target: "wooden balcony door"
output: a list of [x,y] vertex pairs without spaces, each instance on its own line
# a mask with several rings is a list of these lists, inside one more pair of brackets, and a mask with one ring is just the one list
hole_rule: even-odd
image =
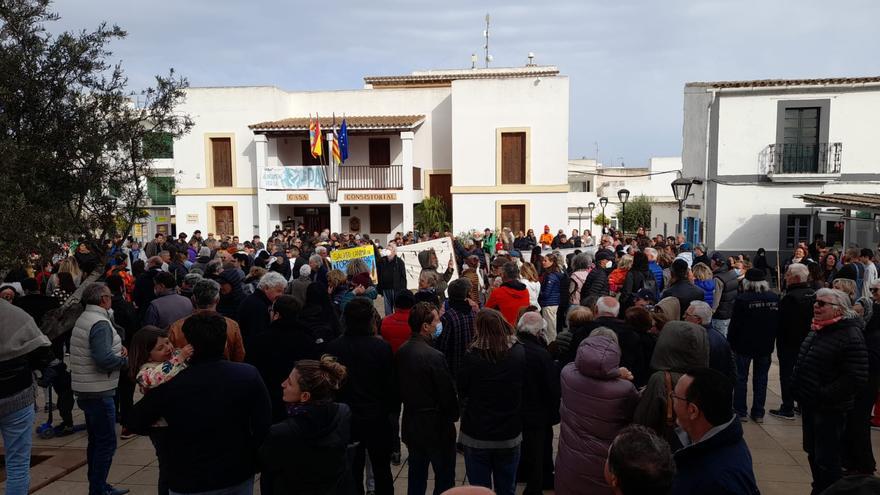
[[517,205],[501,205],[501,227],[506,227],[510,228],[512,232],[525,231],[527,230],[525,226],[526,206],[522,204]]
[[215,223],[215,231],[218,237],[222,239],[226,235],[232,236],[236,235],[235,231],[234,214],[233,207],[229,206],[219,206],[217,207],[213,207]]

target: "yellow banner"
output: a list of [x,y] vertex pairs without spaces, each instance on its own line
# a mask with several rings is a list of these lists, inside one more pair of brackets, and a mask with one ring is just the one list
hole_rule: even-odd
[[330,257],[332,262],[345,261],[357,258],[365,258],[374,255],[374,248],[371,246],[362,246],[358,247],[334,250],[330,252]]

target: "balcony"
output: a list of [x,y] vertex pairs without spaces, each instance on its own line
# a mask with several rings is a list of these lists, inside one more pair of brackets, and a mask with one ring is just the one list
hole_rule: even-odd
[[767,177],[774,182],[826,182],[840,178],[842,147],[842,143],[819,143],[815,145],[807,145],[777,143],[769,145],[762,153],[761,157]]
[[[343,164],[339,166],[339,190],[403,190],[403,165],[376,166]],[[266,167],[263,172],[261,187],[268,190],[321,190],[325,188],[324,175],[324,166],[317,165],[309,166],[294,165],[278,167]],[[420,179],[418,184],[414,182],[414,190],[421,189]],[[413,172],[415,180],[415,167]]]
[[365,165],[346,165],[344,164],[339,167],[339,190],[398,190],[403,188],[402,165],[375,166]]

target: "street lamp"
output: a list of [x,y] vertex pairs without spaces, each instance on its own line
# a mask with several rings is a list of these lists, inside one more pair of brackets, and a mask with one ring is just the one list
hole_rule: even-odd
[[600,206],[602,209],[602,235],[606,235],[606,229],[605,225],[606,221],[605,213],[605,209],[608,203],[608,198],[603,196],[599,200]]
[[583,209],[583,207],[579,207],[581,206],[577,207],[578,219],[578,231],[580,234],[581,230],[581,220]]
[[590,214],[590,225],[591,237],[592,235],[592,229],[594,228],[593,219],[593,211],[595,207],[596,206],[594,202],[589,202],[587,206],[588,209]]
[[617,193],[619,201],[622,203],[621,222],[621,230],[625,238],[625,222],[624,224],[625,216],[625,205],[628,200],[630,194],[629,190],[624,188],[618,191]]
[[682,223],[683,205],[689,194],[692,184],[692,179],[686,179],[680,177],[672,182],[671,186],[672,186],[674,196],[678,203],[678,224],[677,233],[683,233]]

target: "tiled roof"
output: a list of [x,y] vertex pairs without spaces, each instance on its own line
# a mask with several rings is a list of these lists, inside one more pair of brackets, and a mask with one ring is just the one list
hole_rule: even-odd
[[[405,115],[401,116],[391,115],[383,115],[379,116],[345,116],[348,130],[388,130],[411,129],[415,127],[424,120],[425,115]],[[265,122],[249,125],[250,129],[255,131],[294,130],[309,130],[310,117],[294,117],[280,120]],[[320,117],[321,128],[328,129],[333,125],[333,117]],[[336,116],[336,126],[342,125],[342,117]]]
[[558,67],[553,66],[525,66],[527,67],[504,68],[461,69],[453,70],[422,71],[404,75],[380,76],[364,76],[365,83],[375,87],[384,86],[419,85],[434,84],[450,84],[453,80],[468,79],[489,79],[535,77],[547,77],[559,75]]
[[866,193],[835,193],[831,194],[807,194],[795,196],[805,201],[805,203],[828,207],[840,207],[840,208],[857,210],[861,209],[872,210],[880,212],[880,194]]
[[848,77],[828,78],[806,79],[778,79],[756,80],[730,81],[702,82],[690,82],[685,85],[689,87],[708,87],[720,89],[731,88],[762,87],[808,86],[837,85],[854,85],[874,83],[880,83],[880,76],[872,76],[870,77]]

